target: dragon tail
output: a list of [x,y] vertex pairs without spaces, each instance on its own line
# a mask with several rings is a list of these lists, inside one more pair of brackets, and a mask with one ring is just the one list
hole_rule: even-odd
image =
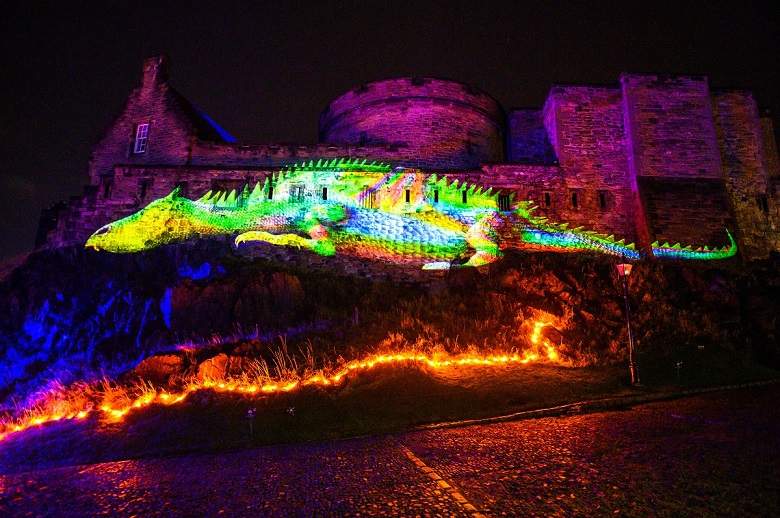
[[737,252],[737,245],[733,237],[727,229],[726,232],[731,244],[718,248],[711,249],[706,246],[702,248],[694,249],[690,246],[683,247],[678,243],[672,246],[667,243],[660,245],[657,241],[652,244],[652,251],[654,256],[660,258],[707,260],[725,259],[734,256]]
[[536,207],[529,204],[520,206],[513,211],[515,232],[521,239],[522,243],[516,244],[520,248],[528,248],[559,252],[592,252],[624,257],[628,259],[635,260],[641,258],[633,243],[627,244],[624,239],[617,240],[614,235],[607,235],[584,229],[580,227],[569,229],[567,223],[552,223],[547,218],[531,215]]

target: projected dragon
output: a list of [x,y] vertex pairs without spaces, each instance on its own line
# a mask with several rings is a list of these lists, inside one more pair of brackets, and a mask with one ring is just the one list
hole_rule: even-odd
[[[236,246],[256,242],[304,248],[325,256],[341,253],[367,258],[421,264],[424,269],[447,269],[453,265],[480,266],[499,260],[507,248],[564,252],[593,252],[638,259],[640,255],[633,245],[606,235],[551,222],[533,214],[535,208],[530,202],[509,200],[511,206],[499,210],[499,192],[408,169],[342,159],[292,166],[256,185],[252,191],[209,192],[196,201],[181,197],[177,189],[134,214],[100,228],[88,240],[85,246],[120,253],[137,252],[161,245],[205,236],[234,235]],[[734,239],[728,234],[730,245],[711,249],[652,244],[652,253],[657,257],[711,260],[731,257],[738,251]]]

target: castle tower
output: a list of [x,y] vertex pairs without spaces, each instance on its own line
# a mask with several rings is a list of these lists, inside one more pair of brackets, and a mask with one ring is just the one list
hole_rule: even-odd
[[730,201],[722,176],[722,165],[715,125],[715,118],[707,79],[703,77],[627,74],[622,74],[621,81],[628,164],[632,189],[637,192],[638,230],[640,243],[646,248],[648,240],[672,244],[722,246],[729,244],[725,229],[735,229]]
[[346,93],[331,102],[320,117],[320,141],[326,144],[372,146],[385,145],[400,149],[403,155],[410,157],[406,162],[411,166],[433,169],[478,169],[484,162],[502,162],[504,155],[503,144],[506,131],[505,113],[497,101],[487,94],[467,84],[448,80],[425,78],[395,78],[365,84]]

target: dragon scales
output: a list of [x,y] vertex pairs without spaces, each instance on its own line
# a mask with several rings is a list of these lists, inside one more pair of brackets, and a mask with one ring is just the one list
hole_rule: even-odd
[[[88,239],[86,246],[118,253],[135,252],[166,244],[204,236],[235,235],[235,244],[260,242],[305,248],[326,256],[341,253],[367,258],[422,264],[424,269],[447,269],[453,264],[480,266],[496,261],[507,248],[569,252],[593,252],[638,259],[641,255],[632,244],[580,228],[568,229],[566,224],[556,224],[533,214],[535,207],[528,201],[512,201],[509,210],[499,210],[498,192],[423,173],[415,170],[341,159],[293,166],[249,190],[215,193],[210,191],[197,201],[179,196],[179,188],[136,213],[100,228]],[[731,244],[719,249],[697,248],[652,244],[652,253],[656,258],[719,259],[733,256],[738,251],[734,239],[728,234]]]

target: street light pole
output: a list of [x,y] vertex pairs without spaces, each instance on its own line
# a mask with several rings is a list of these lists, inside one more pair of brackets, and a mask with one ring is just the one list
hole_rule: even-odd
[[616,266],[623,283],[623,291],[629,341],[629,365],[632,385],[637,386],[641,385],[639,378],[637,367],[635,361],[636,354],[634,334],[631,322],[629,301],[628,296],[628,276],[632,269],[632,265],[625,262],[625,257],[622,262]]

